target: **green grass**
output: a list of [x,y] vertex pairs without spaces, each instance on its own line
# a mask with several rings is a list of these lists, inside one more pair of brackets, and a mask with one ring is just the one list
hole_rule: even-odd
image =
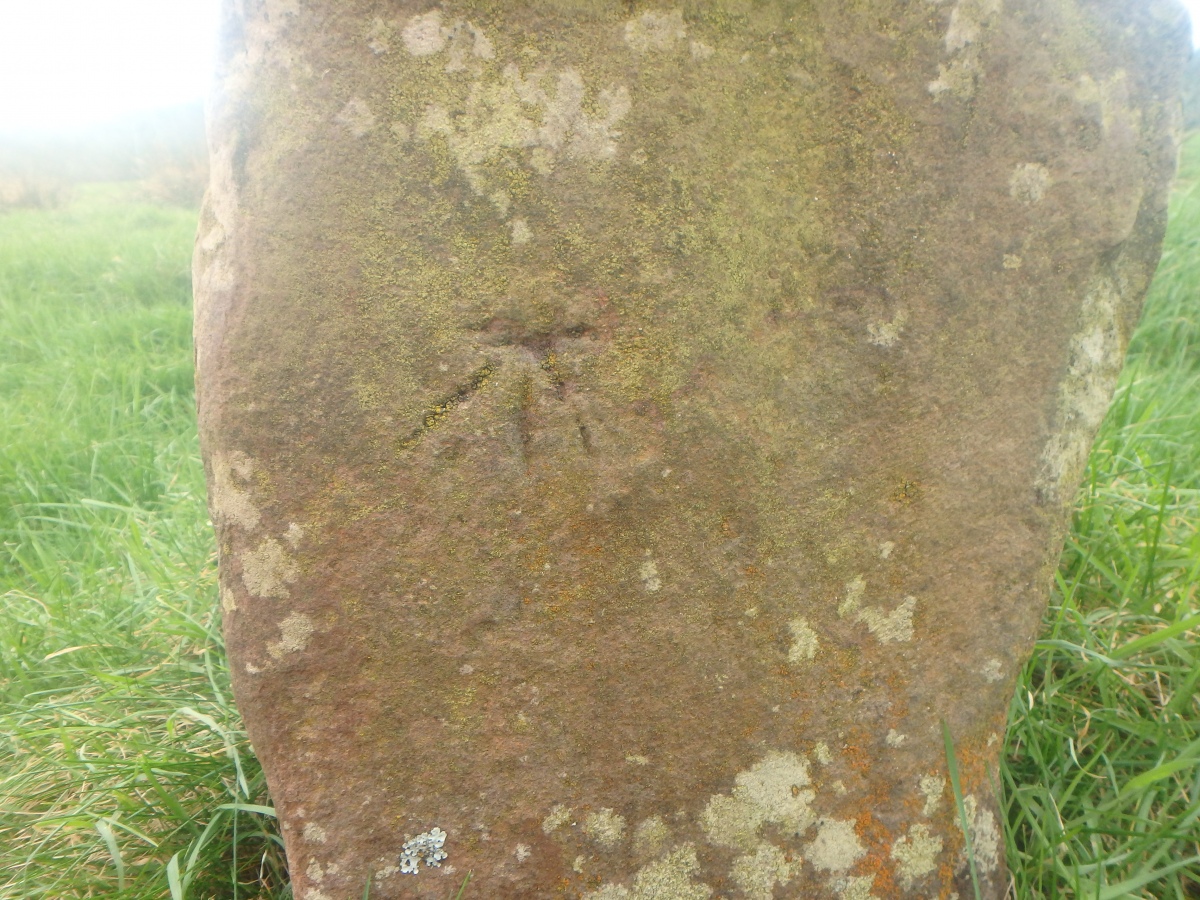
[[267,802],[263,782],[232,705],[215,612],[215,562],[195,433],[191,360],[190,255],[196,212],[137,205],[115,188],[87,190],[68,210],[11,212],[0,217],[0,633],[0,897],[24,900],[76,897],[160,898],[169,896],[169,867],[193,897],[228,897],[240,881],[239,897],[283,897],[283,860],[268,813],[235,810]]
[[[84,191],[68,209],[0,214],[0,769],[0,898],[287,898],[286,872],[263,781],[232,704],[216,616],[215,563],[196,442],[191,375],[189,266],[195,211],[139,205],[115,187]],[[1200,139],[1191,139],[1167,248],[1114,408],[1096,446],[1041,643],[1014,696],[1003,770],[995,774],[1008,808],[1007,841],[1016,898],[1200,898],[1200,533]]]
[[1017,898],[1200,898],[1200,485],[1200,134],[1188,141],[1173,205],[1168,243],[1114,403],[1096,443],[1057,578],[1057,592],[1034,658],[1024,671],[1011,706],[1005,768],[999,775],[1008,810],[1007,845]]

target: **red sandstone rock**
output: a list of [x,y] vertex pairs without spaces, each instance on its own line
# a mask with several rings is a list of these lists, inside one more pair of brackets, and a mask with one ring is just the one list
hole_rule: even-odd
[[1167,0],[703,0],[683,5],[592,0],[430,2],[251,0],[227,3],[222,80],[211,122],[213,180],[197,243],[196,332],[201,429],[221,556],[222,607],[238,702],[270,781],[299,900],[371,898],[446,898],[473,872],[465,897],[618,900],[971,897],[947,774],[941,722],[956,739],[984,898],[1003,895],[1003,847],[992,784],[1013,677],[1032,646],[1075,487],[1159,251],[1176,148],[1178,74],[1187,44],[1180,12]]

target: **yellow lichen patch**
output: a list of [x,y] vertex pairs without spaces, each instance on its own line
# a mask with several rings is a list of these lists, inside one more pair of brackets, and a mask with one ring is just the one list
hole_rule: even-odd
[[255,550],[243,553],[241,558],[243,582],[250,593],[260,597],[286,597],[290,593],[286,585],[295,581],[299,574],[299,569],[294,559],[274,538],[265,538]]
[[750,851],[758,845],[758,830],[765,824],[774,824],[790,836],[799,835],[808,829],[816,819],[810,805],[816,794],[806,787],[810,784],[807,761],[793,752],[773,751],[749,770],[737,774],[732,795],[713,795],[699,818],[710,840],[715,845]]
[[760,843],[755,853],[735,859],[731,872],[731,877],[749,900],[772,900],[776,883],[786,885],[793,876],[794,869],[799,867],[798,861],[789,862],[784,852],[772,844]]
[[892,847],[891,856],[897,863],[896,870],[902,885],[907,890],[911,889],[915,883],[936,870],[937,866],[937,856],[942,851],[943,842],[941,838],[933,835],[927,825],[919,823],[910,827],[907,834],[899,838]]

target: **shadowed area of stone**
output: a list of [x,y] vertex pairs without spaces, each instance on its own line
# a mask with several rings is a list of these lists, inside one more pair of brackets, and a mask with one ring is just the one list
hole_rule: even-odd
[[473,872],[465,897],[624,900],[974,897],[943,747],[943,720],[957,745],[969,832],[984,899],[1004,895],[1003,845],[993,784],[1012,680],[1033,644],[1071,500],[1158,256],[1176,150],[1178,76],[1188,45],[1183,15],[1169,0],[780,0],[444,2],[229,0],[211,125],[212,181],[196,249],[196,339],[201,430],[221,557],[221,600],[237,698],[279,810],[297,900],[377,898],[446,898]]

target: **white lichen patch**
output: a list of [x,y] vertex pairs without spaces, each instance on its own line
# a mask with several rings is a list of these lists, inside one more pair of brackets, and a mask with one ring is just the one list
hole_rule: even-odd
[[668,12],[648,11],[626,23],[624,30],[624,39],[629,48],[635,53],[640,54],[670,50],[678,42],[686,39],[686,29],[681,10],[672,10]]
[[335,118],[336,122],[344,127],[355,137],[359,138],[363,137],[373,129],[376,123],[376,118],[365,101],[357,97],[349,100],[342,108]]
[[1024,204],[1031,205],[1038,203],[1042,200],[1051,183],[1050,171],[1043,165],[1035,163],[1026,163],[1017,166],[1012,173],[1009,180],[1009,193],[1012,198]]
[[511,242],[514,246],[518,246],[527,244],[532,240],[533,234],[531,229],[524,218],[518,217],[512,220],[510,224],[510,236]]
[[304,840],[311,843],[318,843],[323,844],[327,842],[327,834],[324,828],[313,822],[308,822],[304,827],[302,834]]
[[235,525],[248,532],[254,531],[260,523],[260,513],[252,501],[248,491],[238,486],[237,482],[247,483],[253,473],[254,461],[244,453],[236,451],[229,454],[213,453],[211,462],[212,472],[211,494],[214,519],[221,525]]
[[972,846],[977,866],[981,873],[988,874],[995,872],[999,868],[1001,836],[995,817],[989,809],[979,803],[975,795],[968,795],[964,800],[964,806],[971,832]]
[[632,108],[629,93],[624,86],[607,87],[595,93],[593,102],[588,102],[590,92],[581,74],[570,68],[551,77],[549,73],[536,73],[524,78],[516,64],[506,65],[499,77],[483,78],[474,82],[453,118],[443,106],[430,105],[415,130],[418,137],[427,140],[439,135],[444,137],[460,171],[477,194],[487,196],[495,192],[483,172],[486,163],[509,151],[527,151],[529,167],[544,175],[553,171],[559,158],[605,161],[615,159],[620,132],[616,127]]
[[366,36],[367,45],[373,54],[378,56],[389,52],[391,46],[392,28],[383,18],[377,16],[373,20]]
[[661,817],[656,815],[644,820],[635,828],[633,836],[633,848],[635,853],[640,856],[657,856],[664,850],[671,837],[671,833],[669,828]]
[[825,742],[818,742],[814,748],[814,755],[818,763],[822,765],[830,765],[833,761],[833,757],[829,747]]
[[619,885],[606,885],[586,895],[586,900],[707,900],[713,893],[709,885],[694,882],[693,878],[700,868],[694,846],[686,843],[659,860],[648,864],[638,871],[634,878],[632,889]]
[[996,683],[1003,679],[1003,669],[1001,660],[993,658],[987,661],[979,672],[988,683]]
[[798,861],[788,862],[785,853],[779,848],[769,843],[760,843],[754,854],[742,856],[734,860],[730,875],[734,882],[742,891],[748,900],[773,900],[775,884],[786,885],[793,877],[794,866],[798,868]]
[[950,58],[945,64],[939,64],[938,78],[928,84],[928,92],[939,100],[944,94],[968,100],[974,93],[979,79],[983,74],[981,47],[986,30],[1001,9],[1001,0],[958,0],[950,15],[949,24],[944,39],[945,49]]
[[829,886],[838,896],[842,900],[874,900],[875,896],[871,891],[875,876],[869,874],[868,876],[846,877],[833,879],[829,882]]
[[818,649],[818,637],[805,618],[797,618],[789,623],[792,641],[788,656],[789,662],[794,665],[799,665],[814,659]]
[[935,775],[926,775],[919,778],[919,789],[925,800],[922,813],[927,817],[932,816],[940,805],[946,786],[945,778]]
[[890,348],[896,345],[899,341],[907,320],[907,312],[899,311],[890,322],[876,322],[868,323],[868,343],[883,348]]
[[712,795],[701,816],[700,821],[710,841],[716,845],[749,851],[757,846],[759,829],[765,824],[775,824],[788,836],[800,835],[817,819],[810,806],[816,794],[808,787],[810,780],[807,761],[793,752],[772,751],[750,769],[737,774],[733,791],[729,794]]
[[303,528],[296,523],[290,523],[286,532],[284,538],[293,550],[298,548],[299,544],[303,537]]
[[295,581],[299,574],[299,569],[294,559],[277,541],[268,537],[263,540],[255,550],[244,552],[241,557],[243,582],[250,593],[260,597],[287,597],[289,593],[287,585]]
[[1121,292],[1109,277],[1101,277],[1085,294],[1075,334],[1071,341],[1068,371],[1059,386],[1058,407],[1054,434],[1043,452],[1042,464],[1037,483],[1038,492],[1048,500],[1066,501],[1070,498],[1086,463],[1093,438],[1108,409],[1122,365],[1125,339],[1119,316]]
[[916,607],[916,599],[911,596],[907,597],[890,613],[875,607],[866,607],[862,605],[866,584],[862,577],[857,577],[846,585],[844,598],[838,608],[838,616],[851,618],[855,621],[866,625],[871,633],[883,643],[911,641],[914,635],[913,618]]
[[894,729],[890,729],[885,738],[885,742],[888,747],[895,749],[902,747],[907,742],[907,735],[899,733]]
[[553,833],[557,829],[571,823],[572,811],[570,807],[562,804],[557,804],[551,809],[549,814],[544,819],[541,826],[544,833],[548,835]]
[[306,892],[304,900],[333,900],[330,896],[322,890],[318,888],[313,888]]
[[625,756],[625,761],[635,765],[642,766],[649,765],[650,760],[647,756],[640,754],[630,754]]
[[619,844],[625,830],[626,822],[624,818],[616,813],[610,808],[602,808],[588,815],[585,819],[583,825],[583,832],[604,849],[612,850]]
[[840,874],[851,868],[866,852],[855,830],[853,821],[848,820],[826,819],[819,823],[817,836],[807,849],[808,858],[819,871]]
[[514,855],[519,863],[523,863],[533,854],[528,844],[520,843],[515,846]]
[[414,56],[423,57],[435,55],[444,49],[448,36],[448,29],[443,29],[440,10],[435,10],[415,16],[409,20],[402,32],[402,38],[406,49]]
[[322,866],[316,858],[310,860],[309,864],[306,870],[306,874],[309,879],[319,883],[325,878],[325,872]]
[[911,826],[906,835],[902,836],[894,843],[891,853],[892,858],[896,860],[896,870],[902,885],[906,890],[910,890],[914,884],[936,870],[937,866],[937,858],[943,847],[942,839],[933,835],[927,825],[919,823]]
[[302,651],[307,648],[315,629],[313,621],[310,617],[296,613],[292,613],[279,623],[281,635],[280,641],[269,644],[267,649],[270,656],[277,660],[288,654]]
[[655,561],[651,560],[647,560],[640,565],[639,570],[639,576],[645,589],[649,592],[656,592],[661,589],[662,584]]
[[879,552],[880,558],[886,560],[890,558],[895,549],[896,544],[892,541],[884,541],[879,546]]

